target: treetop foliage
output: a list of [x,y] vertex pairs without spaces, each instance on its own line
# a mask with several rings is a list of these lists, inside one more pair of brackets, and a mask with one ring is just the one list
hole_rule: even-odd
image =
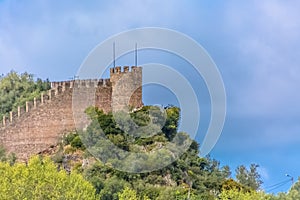
[[33,75],[26,72],[19,75],[16,71],[12,71],[4,76],[0,76],[0,118],[2,119],[3,116],[11,111],[16,111],[18,106],[25,106],[25,101],[32,101],[34,97],[39,97],[42,91],[46,91],[46,90],[50,89],[50,83],[48,79],[44,81],[38,78],[35,82]]
[[61,199],[83,199],[92,200],[96,199],[95,188],[80,175],[75,173],[68,174],[63,170],[58,170],[56,165],[48,158],[42,158],[37,156],[30,159],[27,165],[23,163],[18,163],[12,166],[7,163],[0,162],[0,199],[4,199],[8,200],[13,199]]

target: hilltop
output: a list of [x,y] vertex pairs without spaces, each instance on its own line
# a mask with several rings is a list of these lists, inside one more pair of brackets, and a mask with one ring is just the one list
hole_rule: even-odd
[[[89,199],[187,199],[206,199],[210,200],[222,199],[269,199],[273,200],[282,199],[299,199],[299,183],[298,181],[288,193],[275,196],[260,191],[262,182],[257,171],[259,166],[254,164],[248,169],[244,166],[239,166],[236,170],[236,178],[232,177],[230,168],[209,157],[199,157],[199,144],[190,138],[187,133],[177,131],[180,117],[180,108],[172,106],[166,107],[162,110],[154,106],[144,106],[129,113],[118,112],[118,114],[104,111],[96,107],[88,107],[85,112],[91,123],[83,130],[68,130],[59,140],[36,153],[40,157],[34,157],[28,161],[27,165],[16,162],[16,158],[10,151],[6,155],[4,149],[0,147],[0,179],[2,199],[27,198],[37,198],[36,193],[42,198],[58,198],[59,194],[70,199],[75,199],[82,195]],[[120,162],[114,155],[103,151],[103,147],[109,142],[125,152],[138,152],[147,154],[151,156],[171,143],[176,144],[190,144],[188,149],[177,157],[175,148],[173,154],[168,153],[154,158],[155,163],[164,163],[168,156],[175,158],[167,165],[152,171],[137,173],[131,173],[118,170],[114,166]],[[49,81],[36,80],[31,79],[24,79],[26,85],[29,81],[33,86],[25,88],[36,88],[36,90],[24,90],[22,95],[14,97],[8,94],[13,94],[15,89],[21,90],[22,87],[13,87],[2,92],[4,96],[11,106],[7,111],[12,111],[18,106],[22,106],[20,99],[32,100],[49,89]],[[128,161],[121,164],[137,171],[143,168],[150,169],[154,162],[132,162]],[[1,77],[0,88],[4,88],[7,83],[14,83],[12,77],[23,77],[13,72],[5,77]],[[77,195],[74,189],[77,182],[85,186]],[[67,191],[62,191],[62,179],[68,187]],[[27,191],[20,190],[20,186],[29,187]],[[137,133],[136,125],[148,128],[140,129]],[[39,85],[45,85],[43,89],[37,89]],[[45,173],[44,167],[48,169],[50,174]],[[157,130],[157,124],[164,124]],[[28,120],[36,120],[27,115]],[[57,91],[57,99],[61,99]],[[47,188],[52,188],[50,194]],[[11,194],[10,191],[19,191]],[[35,175],[30,175],[29,170]],[[155,130],[155,134],[151,135]]]

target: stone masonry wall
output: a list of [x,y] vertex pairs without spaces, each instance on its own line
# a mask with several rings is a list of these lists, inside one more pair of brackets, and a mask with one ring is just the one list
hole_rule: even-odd
[[75,127],[72,115],[72,109],[71,105],[72,95],[72,90],[65,91],[64,93],[60,93],[54,94],[54,90],[51,90],[52,96],[50,100],[48,95],[44,97],[46,101],[35,108],[33,107],[27,108],[29,112],[25,112],[18,118],[14,118],[12,122],[7,123],[5,127],[1,127],[0,132],[0,140],[7,151],[16,153],[17,157],[22,160],[26,160],[30,155],[39,153],[43,150],[48,148],[52,145],[56,145],[64,132],[74,130]]
[[112,83],[112,110],[115,111],[122,110],[127,106],[134,108],[138,108],[143,106],[142,99],[142,68],[140,67],[134,67],[134,65],[131,69],[131,72],[129,72],[129,67],[125,66],[123,71],[121,71],[121,67],[112,68],[110,71],[110,79]]
[[0,124],[0,145],[3,145],[9,153],[12,152],[16,153],[17,158],[21,160],[26,160],[32,155],[39,153],[53,145],[56,145],[62,138],[63,134],[79,129],[85,128],[89,121],[83,111],[89,106],[96,106],[106,112],[115,111],[119,110],[129,105],[134,108],[142,107],[142,71],[141,67],[132,67],[130,72],[128,67],[124,67],[123,73],[119,67],[111,69],[110,79],[81,80],[60,82],[55,82],[51,83],[52,89],[47,92],[47,94],[43,94],[32,102],[27,102],[25,108],[19,108],[17,113],[10,113],[9,118],[4,118]]

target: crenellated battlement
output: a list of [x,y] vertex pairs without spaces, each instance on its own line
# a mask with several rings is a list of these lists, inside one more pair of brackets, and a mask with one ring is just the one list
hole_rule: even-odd
[[[42,105],[50,101],[54,97],[66,91],[71,90],[74,88],[92,88],[107,87],[111,87],[112,85],[111,79],[87,79],[83,80],[77,79],[78,80],[63,81],[55,82],[51,82],[51,89],[46,92],[42,93],[41,96],[37,97],[32,101],[28,101],[24,107],[18,107],[16,111],[12,111],[3,117],[3,119],[0,119],[3,122],[0,122],[0,128],[8,126],[12,124],[18,120],[21,116]],[[131,72],[129,66],[124,66],[123,69],[120,66],[110,69],[111,77],[115,74],[133,73],[138,72],[142,67],[131,66]]]
[[18,106],[17,111],[12,111],[4,116],[1,120],[0,124],[0,128],[8,126],[13,123],[17,121],[20,117],[34,109],[38,108],[39,106],[49,102],[51,101],[51,99],[67,91],[71,90],[75,88],[92,88],[111,87],[111,84],[110,79],[87,79],[85,80],[75,80],[56,82],[51,82],[51,89],[46,92],[42,93],[39,97],[34,98],[32,101],[28,101],[26,102],[24,107],[19,107]]
[[12,124],[16,123],[20,118],[29,113],[33,110],[38,109],[41,105],[48,104],[52,99],[57,97],[58,95],[63,94],[64,90],[63,91],[62,86],[57,86],[56,88],[48,90],[47,92],[43,92],[39,97],[35,97],[32,101],[27,101],[25,102],[25,106],[21,107],[22,106],[18,106],[16,111],[12,111],[2,117],[0,124],[0,128],[4,128],[11,125]]
[[[142,67],[132,67],[126,66],[122,68],[118,67],[110,69],[110,79],[98,79],[74,80],[55,82],[51,82],[51,89],[43,93],[31,101],[26,102],[24,107],[19,107],[14,111],[7,114],[0,120],[0,145],[4,146],[8,152],[12,152],[16,153],[17,157],[22,160],[26,160],[31,155],[36,154],[57,143],[61,136],[65,133],[86,127],[88,123],[84,112],[87,107],[91,106],[95,106],[101,109],[105,112],[109,112],[131,107],[138,108],[142,106]],[[75,122],[75,115],[78,121]]]
[[118,66],[114,68],[110,68],[110,74],[118,74],[125,73],[129,73],[133,72],[134,73],[138,71],[141,71],[142,69],[142,67],[134,66],[131,67],[131,71],[129,66],[124,66],[122,71],[122,67],[120,66]]
[[79,80],[75,80],[56,82],[51,82],[51,88],[55,89],[56,88],[61,87],[63,91],[68,89],[77,88],[82,88],[87,87],[85,88],[98,87],[107,87],[111,86],[110,79],[89,79],[83,80],[77,79]]

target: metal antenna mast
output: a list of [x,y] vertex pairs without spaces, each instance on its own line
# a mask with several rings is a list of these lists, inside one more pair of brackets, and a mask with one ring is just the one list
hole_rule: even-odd
[[115,69],[116,66],[115,63],[116,65],[115,60],[115,41],[113,44],[113,64]]
[[137,42],[135,45],[135,66],[137,66]]

